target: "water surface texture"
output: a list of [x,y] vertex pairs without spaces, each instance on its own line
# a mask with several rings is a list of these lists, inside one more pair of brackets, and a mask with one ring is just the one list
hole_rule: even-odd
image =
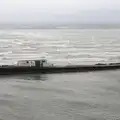
[[[0,120],[120,120],[120,70],[109,71],[86,72],[76,73],[54,74],[31,74],[11,76],[0,76]],[[70,30],[66,29],[62,30],[58,29],[53,29],[49,30],[45,29],[46,30],[0,30],[0,64],[10,64],[15,62],[21,59],[35,59],[46,58],[52,63],[61,65],[68,64],[94,64],[100,62],[120,62],[120,30],[86,30],[72,29]]]
[[119,56],[120,48],[120,30],[90,30],[70,29],[52,29],[46,30],[48,29],[39,30],[41,29],[35,30],[32,29],[28,30],[0,30],[0,63],[4,64],[11,63],[9,64],[16,62],[17,60],[24,59],[36,59],[45,58],[47,59],[55,64],[92,64],[100,62],[119,62],[120,54]]
[[38,75],[40,74],[15,76],[8,77],[4,76],[0,78],[0,119],[3,120],[81,120],[79,119],[86,120],[120,120],[120,70],[116,71],[109,71],[81,73],[53,74],[46,74]]

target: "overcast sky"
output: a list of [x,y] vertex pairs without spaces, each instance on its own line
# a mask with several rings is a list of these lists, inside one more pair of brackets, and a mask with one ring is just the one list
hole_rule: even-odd
[[120,0],[0,0],[0,22],[4,22],[4,23],[8,22],[8,23],[12,22],[25,23],[37,23],[58,22],[58,23],[62,22],[66,22],[71,23],[71,22],[76,23],[85,23],[94,22],[92,23],[98,22],[107,23],[105,22],[111,23],[111,22],[115,23],[119,23],[120,19]]

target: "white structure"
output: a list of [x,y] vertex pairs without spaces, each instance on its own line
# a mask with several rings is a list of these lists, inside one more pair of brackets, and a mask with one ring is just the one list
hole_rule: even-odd
[[49,63],[46,61],[47,60],[43,61],[43,67],[50,67],[54,65]]
[[31,67],[35,66],[33,67],[50,67],[54,65],[49,63],[45,60],[43,59],[41,60],[22,60],[17,62],[17,66],[22,66]]
[[33,60],[20,60],[22,61],[18,61],[17,66],[31,66],[29,67],[34,66],[35,66],[35,61]]

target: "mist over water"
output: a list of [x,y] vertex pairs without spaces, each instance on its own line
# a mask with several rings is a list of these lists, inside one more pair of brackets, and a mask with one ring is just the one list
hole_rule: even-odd
[[[119,103],[120,96],[120,71],[118,70],[110,71],[89,72],[77,73],[53,74],[28,74],[24,75],[4,76],[0,76],[0,120],[120,120],[120,101]],[[12,30],[0,30],[0,64],[11,64],[19,60],[24,59],[36,59],[45,58],[56,65],[77,64],[94,64],[99,62],[101,63],[120,62],[120,29],[111,29],[107,30],[103,29],[93,29],[89,30],[85,29],[38,29],[18,29]]]

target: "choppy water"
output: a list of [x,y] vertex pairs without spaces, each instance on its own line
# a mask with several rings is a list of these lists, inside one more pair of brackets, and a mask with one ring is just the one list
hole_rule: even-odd
[[20,59],[39,59],[42,57],[46,58],[51,62],[55,63],[56,64],[92,64],[99,62],[119,62],[120,60],[120,53],[119,55],[120,49],[120,30],[90,30],[70,29],[52,29],[48,30],[44,29],[46,30],[0,30],[0,63],[3,64],[14,62]]
[[[120,70],[115,71],[89,72],[82,73],[52,74],[36,74],[30,75],[8,76],[0,76],[0,119],[3,120],[120,120]],[[57,64],[93,64],[99,62],[120,62],[120,54],[119,56],[120,48],[120,30],[71,30],[63,30],[57,29],[59,30],[0,30],[0,64],[10,64],[20,59],[38,59],[42,57],[46,57],[50,62]]]

